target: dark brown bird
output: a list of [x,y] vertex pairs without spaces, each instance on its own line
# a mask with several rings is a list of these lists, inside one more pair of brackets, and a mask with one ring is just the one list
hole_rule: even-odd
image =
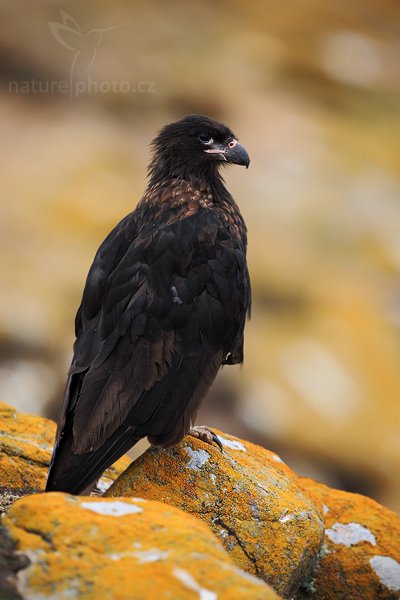
[[246,227],[237,205],[224,185],[219,168],[231,163],[248,166],[250,157],[229,128],[205,116],[191,115],[163,128],[153,142],[154,155],[149,168],[149,184],[137,208],[119,223],[100,246],[89,272],[75,323],[76,340],[47,483],[46,491],[57,490],[80,494],[95,482],[106,469],[144,436],[153,444],[164,447],[177,444],[187,433],[211,442],[215,436],[205,428],[191,428],[200,404],[222,365],[242,363],[243,359],[243,334],[246,316],[250,309],[251,297],[249,277],[246,262]]

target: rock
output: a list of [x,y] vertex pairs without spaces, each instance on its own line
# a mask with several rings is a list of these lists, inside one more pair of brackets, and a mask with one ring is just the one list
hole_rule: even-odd
[[349,600],[394,600],[400,598],[400,518],[393,512],[383,507],[367,497],[332,489],[309,479],[302,479],[298,481],[309,493],[314,502],[322,506],[325,520],[325,536],[319,564],[312,585],[298,597],[319,600],[335,600],[342,598]]
[[255,445],[217,432],[224,446],[223,453],[217,448],[190,437],[174,448],[163,450],[152,448],[130,466],[109,489],[106,495],[120,497],[140,496],[149,499],[161,501],[179,508],[198,517],[208,524],[239,567],[265,580],[279,593],[286,597],[290,597],[311,572],[318,554],[323,534],[322,514],[298,485],[296,476],[275,454]]
[[38,491],[44,489],[55,433],[55,424],[51,421],[38,416],[19,413],[10,406],[0,403],[0,447],[1,451],[0,462],[0,484],[2,493],[17,496]]
[[0,527],[0,596],[1,600],[22,600],[22,596],[18,593],[17,586],[17,572],[26,567],[31,563],[28,558],[16,552],[15,543],[6,534],[4,528]]
[[277,595],[298,600],[394,600],[400,598],[400,517],[368,498],[333,489],[308,479],[299,478],[272,452],[220,432],[224,451],[187,436],[177,447],[165,450],[152,448],[126,469],[129,459],[123,458],[107,472],[100,485],[104,490],[113,481],[104,498],[79,498],[59,493],[39,494],[44,485],[55,432],[55,423],[40,417],[21,414],[9,406],[0,403],[0,491],[4,508],[21,495],[35,493],[16,502],[4,517],[0,535],[0,600],[24,600],[41,597],[58,598],[66,594],[70,597],[124,599],[186,599],[196,594],[203,600],[211,600],[235,598],[275,599]]
[[205,524],[175,508],[158,502],[134,498],[105,499],[76,497],[60,493],[51,493],[26,497],[16,502],[4,518],[4,529],[21,554],[30,560],[30,566],[17,572],[18,590],[23,598],[67,598],[114,600],[163,600],[192,600],[195,596],[205,600],[243,599],[278,600],[278,595],[263,582],[240,571],[234,564]]
[[[0,403],[0,512],[6,510],[11,503],[21,496],[44,490],[55,434],[56,426],[53,421],[34,415],[30,415],[17,412],[14,408],[4,403]],[[127,457],[123,457],[111,468],[107,470],[99,483],[104,491],[131,462]]]

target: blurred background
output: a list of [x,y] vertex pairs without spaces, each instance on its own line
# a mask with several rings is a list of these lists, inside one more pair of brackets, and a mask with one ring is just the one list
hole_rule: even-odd
[[190,3],[182,1],[92,1],[22,0],[1,3],[0,77],[1,89],[0,356],[0,399],[22,410],[57,418],[73,341],[73,322],[87,272],[97,247],[113,225],[134,208],[145,187],[150,142],[161,125],[190,113],[205,113],[228,124],[237,134],[253,159],[249,171],[237,167],[225,172],[228,187],[240,205],[249,229],[249,259],[254,295],[253,317],[247,327],[245,367],[227,367],[222,371],[197,420],[261,444],[277,452],[296,471],[344,489],[365,493],[392,508],[400,510],[400,105],[400,10],[397,0],[312,0],[248,2],[218,0]]

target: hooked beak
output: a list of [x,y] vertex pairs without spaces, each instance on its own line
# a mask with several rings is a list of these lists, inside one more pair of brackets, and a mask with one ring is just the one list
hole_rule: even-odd
[[218,144],[214,143],[211,147],[204,150],[206,154],[214,155],[216,160],[224,161],[228,163],[236,164],[248,167],[250,163],[250,158],[245,148],[235,139],[233,139],[226,144]]

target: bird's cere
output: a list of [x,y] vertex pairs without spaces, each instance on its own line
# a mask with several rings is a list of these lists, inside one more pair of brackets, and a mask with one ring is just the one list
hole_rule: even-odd
[[81,507],[83,508],[99,514],[108,516],[119,517],[125,516],[131,514],[137,514],[143,512],[143,508],[135,505],[120,501],[108,502],[107,503],[103,502],[82,502]]
[[222,154],[226,153],[228,148],[231,149],[235,148],[235,147],[238,143],[237,139],[233,139],[227,144],[227,148],[223,148],[222,146],[218,148],[214,148],[206,149],[203,151],[209,154],[217,154],[222,153]]
[[211,148],[209,149],[205,149],[204,152],[208,154],[225,154],[226,150],[222,148]]

